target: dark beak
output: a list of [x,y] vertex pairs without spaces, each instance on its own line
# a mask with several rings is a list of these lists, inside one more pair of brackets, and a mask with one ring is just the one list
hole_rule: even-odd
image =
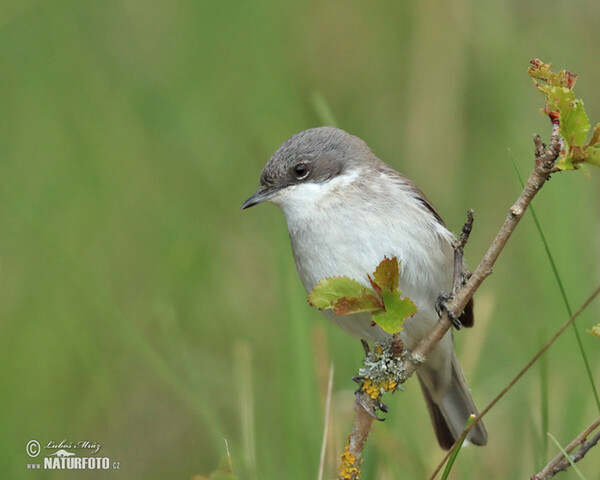
[[262,185],[257,191],[242,204],[241,209],[246,209],[263,202],[269,199],[277,190],[270,189]]

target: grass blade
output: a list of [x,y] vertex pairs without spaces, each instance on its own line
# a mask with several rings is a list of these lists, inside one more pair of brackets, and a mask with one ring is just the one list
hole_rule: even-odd
[[[535,211],[533,205],[528,206],[539,234],[556,280],[562,297],[569,316],[574,315],[567,297],[566,292],[555,262]],[[599,412],[600,412],[600,398],[589,363],[587,355],[585,352],[578,328],[575,321],[572,326],[583,362],[589,379],[595,401]],[[516,164],[514,157],[511,151],[511,156],[512,164],[522,188],[524,185],[523,180]]]
[[[449,458],[442,476],[442,480],[447,480],[454,463],[460,451],[466,437],[469,431],[463,430],[460,439],[452,453]],[[477,417],[472,414],[467,420],[465,427],[466,428],[473,423],[473,420]]]
[[564,457],[568,459],[573,469],[577,474],[581,480],[586,480],[582,473],[581,472],[573,461],[570,456],[564,449],[557,440],[551,433],[547,433],[547,434],[552,440],[553,441],[564,456]]
[[327,390],[327,394],[325,406],[324,425],[323,433],[322,444],[320,455],[319,469],[318,474],[318,480],[322,480],[324,475],[325,457],[326,451],[327,441],[329,434],[330,412],[332,393],[333,385],[334,367],[333,362],[330,365],[328,385]]

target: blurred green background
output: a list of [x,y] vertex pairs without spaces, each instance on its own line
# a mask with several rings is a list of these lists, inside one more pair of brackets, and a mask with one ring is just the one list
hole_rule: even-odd
[[[600,121],[600,68],[598,62],[600,3],[595,0],[555,1],[286,1],[141,1],[9,0],[0,5],[0,465],[3,479],[65,478],[65,472],[28,471],[27,441],[88,441],[102,444],[101,454],[120,462],[120,471],[76,473],[77,478],[186,479],[216,470],[229,449],[235,473],[245,479],[316,478],[323,426],[324,400],[330,361],[336,365],[326,478],[332,478],[352,421],[353,376],[361,362],[360,343],[333,328],[309,305],[295,272],[283,217],[272,205],[241,212],[239,206],[256,189],[260,170],[273,151],[293,133],[325,122],[318,106],[327,103],[341,127],[365,139],[377,155],[413,179],[429,196],[453,231],[460,230],[467,207],[475,208],[476,226],[466,253],[471,267],[477,264],[520,189],[510,156],[525,176],[532,164],[532,133],[548,138],[549,124],[538,112],[543,102],[525,71],[535,56],[580,74],[575,94],[584,99],[591,121]],[[483,408],[568,317],[529,213],[476,298],[476,328],[456,334],[457,349],[476,401]],[[530,478],[557,450],[545,440],[542,410],[548,402],[548,430],[564,445],[598,415],[571,329],[486,417],[490,440],[488,447],[463,449],[452,478]],[[534,202],[574,309],[600,283],[600,172],[592,170],[590,179],[581,173],[556,175]],[[406,390],[389,398],[390,419],[374,428],[365,453],[364,479],[424,479],[441,458],[416,381],[409,381]],[[584,331],[599,320],[600,302],[596,301],[578,321],[596,380],[600,384],[600,343]],[[597,448],[579,466],[588,479],[600,477]],[[547,370],[548,394],[542,388]]]

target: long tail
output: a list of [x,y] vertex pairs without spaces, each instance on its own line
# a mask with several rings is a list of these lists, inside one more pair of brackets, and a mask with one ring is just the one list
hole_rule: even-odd
[[[425,398],[436,435],[440,445],[444,450],[449,450],[462,431],[469,416],[478,412],[471,395],[456,355],[452,351],[452,368],[450,385],[442,398],[436,401],[426,385],[436,385],[435,377],[439,374],[436,371],[429,369],[426,363],[416,371]],[[476,445],[485,445],[487,441],[487,432],[481,420],[468,434],[467,440]]]

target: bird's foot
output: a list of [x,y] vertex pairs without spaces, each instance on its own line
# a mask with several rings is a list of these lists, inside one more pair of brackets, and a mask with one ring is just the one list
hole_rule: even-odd
[[453,297],[451,294],[440,294],[436,302],[435,307],[437,313],[440,317],[444,311],[446,311],[450,320],[455,328],[458,330],[462,329],[462,323],[452,310],[449,308],[448,303]]
[[360,388],[355,391],[356,401],[371,417],[378,421],[384,421],[385,419],[377,415],[377,411],[380,410],[386,414],[389,410],[388,406],[379,400],[373,398],[361,388]]

